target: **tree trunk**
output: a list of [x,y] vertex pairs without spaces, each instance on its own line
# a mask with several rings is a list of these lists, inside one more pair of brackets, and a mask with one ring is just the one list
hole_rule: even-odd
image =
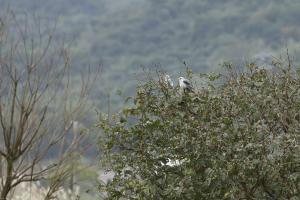
[[3,170],[2,166],[3,168],[3,161],[2,163],[3,158],[2,160],[2,155],[0,155],[0,179],[4,178],[3,177],[2,170]]
[[7,160],[6,177],[5,183],[1,192],[0,196],[0,200],[6,200],[9,193],[11,189],[12,182],[13,178],[12,180],[13,166],[13,161],[8,159]]

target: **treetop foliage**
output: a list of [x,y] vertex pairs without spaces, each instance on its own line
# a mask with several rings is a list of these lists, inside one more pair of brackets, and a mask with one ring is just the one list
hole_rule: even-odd
[[108,192],[108,199],[280,199],[297,199],[300,194],[300,164],[299,148],[300,92],[300,81],[299,74],[294,69],[290,61],[286,63],[276,61],[271,71],[259,67],[254,64],[249,64],[244,71],[239,73],[229,64],[225,64],[227,73],[219,76],[206,74],[206,86],[192,93],[184,93],[178,88],[167,87],[163,82],[151,80],[139,86],[136,93],[133,106],[123,110],[120,116],[114,116],[112,120],[101,118],[99,125],[104,131],[104,135],[100,142],[106,166],[115,172],[114,180],[102,187]]

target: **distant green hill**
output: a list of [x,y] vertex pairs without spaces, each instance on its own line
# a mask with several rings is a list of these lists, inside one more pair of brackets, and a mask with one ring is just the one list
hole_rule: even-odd
[[159,66],[172,75],[177,77],[179,73],[185,71],[181,61],[185,60],[195,72],[217,71],[221,63],[228,60],[238,63],[253,60],[256,55],[266,52],[276,56],[284,53],[284,49],[289,48],[292,55],[299,55],[300,33],[300,2],[295,0],[278,1],[280,0],[266,1],[254,0],[250,1],[230,0],[225,1],[193,0],[124,0],[120,1],[104,0],[58,0],[44,1],[34,0],[20,1],[14,0],[10,1],[6,0],[0,2],[0,6],[3,10],[6,4],[19,15],[26,13],[30,15],[34,14],[57,22],[57,33],[68,42],[72,41],[72,51],[74,67],[74,76],[79,75],[80,70],[88,63],[94,65],[99,62],[103,63],[104,72],[99,81],[97,88],[94,92],[93,98],[97,106],[106,106],[106,101],[104,96],[111,92],[112,105],[120,105],[121,99],[115,95],[117,90],[122,90],[125,96],[132,94],[136,83],[136,74],[141,73],[141,66],[152,67]]

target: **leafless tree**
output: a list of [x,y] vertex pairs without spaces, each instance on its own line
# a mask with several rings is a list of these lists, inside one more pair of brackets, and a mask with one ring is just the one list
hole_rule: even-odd
[[[79,91],[75,92],[72,87],[72,77],[70,73],[71,63],[67,45],[62,42],[57,42],[55,35],[55,26],[43,28],[41,19],[28,20],[26,16],[22,18],[16,17],[12,12],[0,18],[0,141],[0,199],[7,199],[17,185],[23,182],[37,181],[43,178],[51,177],[51,184],[46,199],[51,199],[53,195],[61,185],[63,181],[69,177],[71,173],[69,162],[76,153],[82,150],[82,142],[85,136],[79,133],[72,136],[71,142],[67,143],[67,135],[73,126],[73,122],[84,109],[87,96],[95,78],[88,75],[82,78]],[[56,158],[44,164],[44,160],[51,154],[56,154]]]

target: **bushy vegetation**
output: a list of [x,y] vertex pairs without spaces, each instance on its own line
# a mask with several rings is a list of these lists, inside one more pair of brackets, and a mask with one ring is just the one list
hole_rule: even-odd
[[298,199],[300,195],[300,160],[299,151],[300,111],[300,76],[291,65],[290,60],[287,63],[273,60],[273,69],[269,71],[253,64],[249,64],[243,72],[237,73],[230,64],[225,64],[228,72],[223,75],[201,75],[206,83],[198,86],[194,93],[181,92],[179,88],[172,88],[167,86],[161,81],[150,80],[138,87],[137,92],[133,100],[133,106],[124,109],[121,114],[110,120],[102,116],[99,125],[104,131],[105,135],[100,142],[106,157],[106,166],[115,172],[114,179],[102,188],[108,193],[108,199]]

